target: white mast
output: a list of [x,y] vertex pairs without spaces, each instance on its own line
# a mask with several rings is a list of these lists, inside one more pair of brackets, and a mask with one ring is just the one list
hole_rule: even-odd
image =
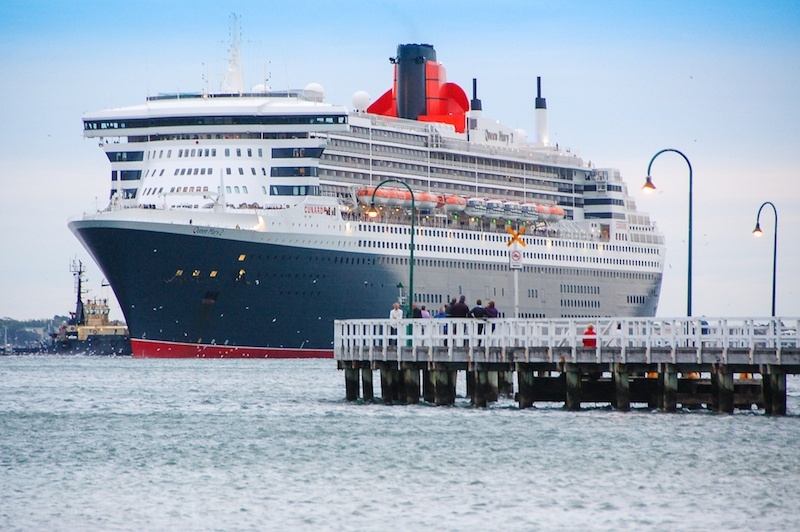
[[233,13],[231,15],[231,42],[228,50],[229,54],[228,71],[224,77],[222,91],[228,93],[243,93],[243,76],[240,52],[240,40],[239,17]]

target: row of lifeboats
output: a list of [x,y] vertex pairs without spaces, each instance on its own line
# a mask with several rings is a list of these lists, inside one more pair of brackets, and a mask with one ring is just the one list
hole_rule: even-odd
[[[467,198],[456,195],[438,195],[427,192],[414,192],[414,207],[419,210],[429,210],[435,208],[440,208],[449,213],[464,213],[470,217],[499,218],[510,220],[555,222],[564,218],[564,211],[562,207],[555,205],[546,205],[534,203],[521,203],[509,200],[487,199],[477,197]],[[357,201],[364,205],[372,205],[374,196],[374,204],[380,206],[392,206],[412,208],[411,192],[407,190],[385,187],[381,187],[376,192],[375,187],[365,187],[357,191]]]
[[[360,188],[357,192],[357,197],[360,204],[370,205],[373,201],[373,192],[374,194],[374,204],[381,206],[400,206],[408,208],[412,207],[412,196],[410,191],[388,187],[382,187],[375,191],[375,187]],[[428,192],[414,192],[413,199],[415,208],[419,210],[427,210],[435,208],[439,205],[441,197]]]

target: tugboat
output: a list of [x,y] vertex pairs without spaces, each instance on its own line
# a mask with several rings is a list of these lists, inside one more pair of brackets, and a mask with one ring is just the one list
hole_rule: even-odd
[[51,342],[36,352],[43,354],[78,354],[108,356],[128,356],[132,355],[129,330],[123,322],[109,320],[109,308],[107,299],[97,298],[83,300],[83,279],[84,269],[81,261],[72,263],[70,270],[75,277],[77,297],[75,311],[70,313],[70,319],[62,324],[56,331],[50,333]]

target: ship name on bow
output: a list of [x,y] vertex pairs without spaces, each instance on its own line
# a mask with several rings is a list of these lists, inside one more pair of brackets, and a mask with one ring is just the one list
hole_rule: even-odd
[[193,232],[195,234],[207,236],[221,236],[224,231],[223,229],[206,227],[194,227]]

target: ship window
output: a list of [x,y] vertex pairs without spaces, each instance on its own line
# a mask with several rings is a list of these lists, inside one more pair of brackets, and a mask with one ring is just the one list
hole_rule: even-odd
[[170,149],[169,151],[168,149],[167,156],[169,159],[171,156],[171,154],[172,150]]
[[183,151],[184,150],[180,149],[178,151],[178,156],[179,158],[182,157]]
[[208,186],[204,186],[203,189],[204,192],[207,192],[208,190]]
[[241,157],[241,150],[242,149],[238,148],[237,147],[236,152],[237,157]]
[[217,270],[212,270],[209,275],[209,276],[213,278],[217,276]]
[[198,270],[194,270],[192,274],[193,277],[198,277],[200,275],[200,271]]
[[206,169],[205,168],[201,168],[200,171],[200,175],[205,175],[206,171]]
[[243,193],[246,194],[248,193],[248,190],[246,186],[243,186],[242,189]]
[[226,168],[226,173],[227,175],[231,175],[231,168]]
[[239,175],[244,175],[244,172],[242,167],[238,167]]
[[267,175],[266,173],[266,169],[264,167],[260,168],[262,169],[262,175],[266,176]]
[[225,155],[226,157],[230,156],[230,150],[231,149],[227,148],[225,150]]
[[159,158],[163,158],[163,152],[164,154],[163,150],[160,150],[159,153]]
[[194,176],[195,175],[198,175],[198,170],[196,167],[193,171]]
[[211,168],[207,168],[207,172],[209,176],[210,175],[212,174],[212,170]]
[[163,191],[163,187],[160,187],[158,191],[158,192],[160,195]]
[[263,153],[262,148],[258,148],[258,157],[262,157],[263,155]]
[[242,262],[246,259],[246,254],[240,254],[237,261]]
[[216,149],[211,149],[211,155],[212,157],[216,157]]
[[262,192],[263,194],[267,194],[267,191],[265,186],[260,187],[262,188]]
[[178,269],[175,274],[175,276],[181,276],[183,275],[183,271],[182,269]]
[[251,171],[252,175],[256,175],[256,169],[253,167],[251,167]]
[[195,155],[196,150],[194,149],[192,149],[191,152],[191,156],[194,157]]
[[239,186],[234,186],[234,192],[238,194],[239,192],[240,194],[240,190]]
[[163,176],[164,170],[165,169],[161,169],[160,174],[159,172],[159,176]]
[[248,157],[252,157],[252,149],[248,148],[247,151],[247,155]]
[[183,191],[184,193],[188,192],[188,187],[183,187]]
[[231,187],[229,186],[224,187],[226,188],[226,193],[231,193]]
[[188,193],[189,192],[194,192],[194,187],[189,187]]

